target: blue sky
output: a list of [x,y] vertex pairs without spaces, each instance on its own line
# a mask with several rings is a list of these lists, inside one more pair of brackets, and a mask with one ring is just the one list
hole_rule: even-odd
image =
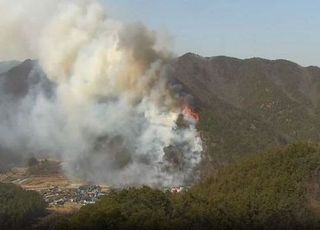
[[152,29],[167,32],[173,37],[173,50],[179,55],[190,51],[205,56],[212,56],[223,55],[241,58],[258,57],[273,59],[288,59],[303,65],[320,65],[320,1],[315,0],[202,0],[101,0],[112,16],[128,22],[142,22]]

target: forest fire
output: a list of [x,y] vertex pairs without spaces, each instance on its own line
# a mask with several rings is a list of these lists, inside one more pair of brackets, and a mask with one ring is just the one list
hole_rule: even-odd
[[[170,187],[184,184],[194,179],[202,156],[202,143],[199,139],[196,124],[200,117],[190,108],[186,107],[183,115],[181,104],[193,105],[193,96],[188,94],[187,89],[173,73],[172,65],[176,58],[166,41],[155,31],[149,29],[141,23],[124,23],[110,17],[98,0],[71,0],[61,1],[53,0],[39,1],[44,4],[38,9],[31,7],[30,2],[39,2],[35,0],[22,1],[18,8],[9,0],[0,0],[0,11],[8,6],[8,13],[0,14],[0,24],[6,21],[5,32],[0,34],[0,43],[4,34],[12,35],[19,34],[9,41],[8,46],[20,48],[12,51],[12,61],[32,57],[35,61],[29,60],[17,65],[12,73],[6,70],[4,76],[0,75],[0,94],[9,96],[0,98],[0,128],[6,132],[0,140],[0,151],[4,145],[8,152],[31,153],[36,155],[43,152],[48,153],[49,158],[58,159],[64,162],[62,167],[68,178],[78,178],[82,180],[106,184],[116,187],[148,185],[153,187]],[[179,170],[173,170],[158,163],[163,161],[164,148],[177,145],[181,150],[178,154],[187,156],[182,158]],[[23,97],[4,85],[10,79],[19,79],[16,83],[22,84],[26,91]],[[26,22],[33,31],[27,33],[18,22],[24,22],[26,18],[31,20]],[[41,165],[35,169],[38,174],[44,173]],[[39,25],[35,19],[45,16]],[[11,94],[18,99],[11,101]],[[15,20],[11,26],[11,14]],[[20,8],[23,12],[20,19]],[[25,125],[19,125],[23,120]],[[44,2],[51,2],[48,6]],[[30,35],[37,34],[36,38]]]
[[189,119],[195,122],[199,122],[200,118],[199,114],[196,112],[194,110],[191,105],[186,104],[184,105],[183,105],[182,109],[182,113],[186,119]]

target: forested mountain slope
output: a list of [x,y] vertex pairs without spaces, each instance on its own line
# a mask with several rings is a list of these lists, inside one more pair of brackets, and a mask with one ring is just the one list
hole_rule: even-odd
[[180,82],[187,92],[194,97],[194,104],[201,113],[201,120],[199,126],[205,140],[211,160],[216,164],[220,165],[230,161],[236,160],[243,155],[260,152],[274,146],[290,143],[299,140],[307,140],[320,141],[320,118],[319,114],[320,96],[320,67],[303,67],[286,60],[267,60],[259,58],[254,58],[242,60],[223,56],[207,58],[188,53],[173,61],[173,76]]

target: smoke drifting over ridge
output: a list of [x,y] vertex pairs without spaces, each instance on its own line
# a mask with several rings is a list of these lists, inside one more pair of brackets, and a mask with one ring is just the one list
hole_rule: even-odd
[[[64,159],[64,171],[70,176],[75,176],[98,182],[104,182],[114,185],[128,185],[143,184],[167,186],[186,183],[196,175],[195,171],[201,158],[201,141],[195,128],[195,120],[186,118],[184,127],[177,127],[176,121],[182,111],[178,96],[169,82],[168,75],[168,64],[172,57],[171,53],[158,48],[156,33],[149,30],[141,24],[126,25],[109,18],[98,2],[87,0],[15,0],[0,0],[0,42],[1,48],[0,59],[21,59],[30,57],[37,60],[29,74],[30,88],[24,97],[17,100],[5,94],[5,83],[0,78],[0,146],[18,152],[46,152]],[[52,92],[44,91],[44,85],[50,85]],[[50,83],[46,82],[47,77]]]

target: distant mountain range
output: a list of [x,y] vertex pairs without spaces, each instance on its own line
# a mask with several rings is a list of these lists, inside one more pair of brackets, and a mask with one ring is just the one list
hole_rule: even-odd
[[[207,159],[203,165],[204,173],[211,173],[213,169],[217,169],[226,164],[236,161],[244,156],[267,150],[267,149],[301,140],[320,141],[320,67],[303,67],[287,60],[278,60],[272,61],[259,58],[253,58],[244,60],[222,56],[216,57],[202,57],[192,53],[188,53],[172,61],[172,77],[181,84],[185,91],[194,97],[194,107],[201,113],[200,122],[198,126],[204,141]],[[50,82],[40,70],[36,70],[41,74],[30,74],[37,65],[37,61],[27,60],[23,62],[10,62],[0,63],[0,81],[5,93],[16,98],[22,97],[27,94],[31,85],[40,84],[43,91],[50,92],[54,84]],[[41,77],[45,81],[40,81]]]

